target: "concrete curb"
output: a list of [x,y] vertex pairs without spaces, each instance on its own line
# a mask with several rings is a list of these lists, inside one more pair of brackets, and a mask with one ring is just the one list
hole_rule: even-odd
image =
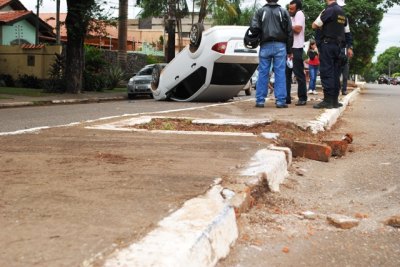
[[126,248],[115,252],[105,261],[104,266],[108,267],[121,266],[163,266],[167,267],[190,266],[198,267],[205,266],[213,266],[222,258],[227,256],[230,250],[230,247],[238,237],[238,230],[236,222],[234,210],[230,204],[228,199],[224,199],[221,193],[223,188],[219,185],[215,185],[204,195],[191,199],[184,203],[183,207],[162,220],[158,223],[158,227],[137,243],[132,244]]
[[315,134],[319,132],[324,131],[327,129],[329,129],[335,124],[337,120],[344,111],[348,105],[352,103],[357,95],[360,93],[360,88],[357,88],[343,98],[341,102],[342,102],[343,106],[339,108],[325,110],[319,117],[314,120],[310,121],[307,126],[311,131],[311,132]]
[[[152,266],[183,266],[215,266],[219,260],[227,256],[231,247],[239,236],[237,220],[242,212],[245,212],[252,207],[254,201],[250,193],[257,188],[265,186],[266,182],[271,191],[279,192],[279,186],[288,175],[288,169],[292,161],[292,151],[288,148],[276,147],[272,145],[257,152],[250,160],[246,167],[240,173],[235,184],[231,184],[224,188],[218,184],[214,185],[206,194],[187,201],[182,208],[176,211],[158,223],[158,227],[138,242],[130,245],[126,248],[116,251],[105,259],[103,266],[109,267],[132,266],[139,266],[143,267]],[[326,110],[320,117],[313,121],[309,125],[313,132],[323,131],[333,125],[349,104],[361,90],[357,88],[343,99],[343,107],[338,109]],[[96,260],[102,260],[100,255],[93,259],[83,263],[83,266],[92,266]]]
[[[287,159],[291,162],[291,154],[289,149],[272,146],[270,148],[261,150],[252,158],[236,184],[232,184],[224,188],[220,184],[215,185],[204,195],[188,200],[181,208],[159,222],[157,228],[149,233],[140,241],[113,253],[105,259],[103,266],[109,267],[132,266],[139,266],[143,267],[154,266],[172,267],[187,266],[201,267],[206,266],[214,266],[221,259],[226,257],[238,237],[237,219],[241,213],[247,211],[254,204],[250,193],[258,187],[262,187],[266,180],[275,191],[279,190],[279,185],[288,174],[287,169],[288,164]],[[101,254],[83,263],[83,266],[96,266],[93,262],[101,260]]]
[[123,96],[119,97],[109,97],[93,98],[73,99],[51,100],[26,101],[22,102],[4,103],[0,103],[0,109],[3,108],[23,107],[34,106],[52,105],[61,104],[71,104],[96,103],[109,101],[113,101],[126,100],[127,98],[126,96]]

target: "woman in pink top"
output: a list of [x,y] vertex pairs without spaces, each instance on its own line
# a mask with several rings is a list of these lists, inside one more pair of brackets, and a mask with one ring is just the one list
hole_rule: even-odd
[[311,94],[317,94],[316,87],[316,80],[318,73],[320,63],[319,59],[319,55],[315,40],[311,40],[310,43],[310,47],[307,54],[308,54],[309,60],[308,59],[309,69],[310,80],[309,85],[309,89],[308,93]]

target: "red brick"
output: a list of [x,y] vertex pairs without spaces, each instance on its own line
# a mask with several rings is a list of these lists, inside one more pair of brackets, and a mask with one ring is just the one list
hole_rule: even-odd
[[338,156],[340,157],[345,155],[349,143],[345,140],[339,140],[341,141],[333,140],[324,140],[323,143],[324,143],[331,147],[332,151],[332,156]]
[[319,161],[328,162],[331,156],[331,154],[332,150],[330,146],[323,144],[309,143],[307,142],[293,141],[291,146],[292,152],[294,157],[304,157],[310,159]]

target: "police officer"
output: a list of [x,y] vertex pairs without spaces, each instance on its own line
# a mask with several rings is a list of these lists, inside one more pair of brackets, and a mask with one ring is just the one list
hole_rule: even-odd
[[320,69],[321,81],[324,92],[324,97],[323,101],[312,106],[317,109],[328,108],[326,109],[337,108],[343,105],[338,101],[340,90],[340,76],[341,66],[347,55],[342,55],[342,48],[346,47],[345,36],[345,28],[347,19],[343,10],[336,2],[336,0],[326,0],[327,8],[321,13],[321,21],[324,25],[317,25],[315,21],[311,26],[315,29],[321,27],[320,48]]

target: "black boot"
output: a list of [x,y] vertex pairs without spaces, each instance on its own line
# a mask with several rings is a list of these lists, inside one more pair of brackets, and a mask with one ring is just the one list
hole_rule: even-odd
[[332,103],[333,103],[333,108],[339,108],[343,106],[343,104],[338,101],[338,98],[335,98]]
[[318,109],[330,109],[334,108],[332,99],[329,97],[324,97],[324,100],[321,102],[317,104],[313,105],[313,108]]

